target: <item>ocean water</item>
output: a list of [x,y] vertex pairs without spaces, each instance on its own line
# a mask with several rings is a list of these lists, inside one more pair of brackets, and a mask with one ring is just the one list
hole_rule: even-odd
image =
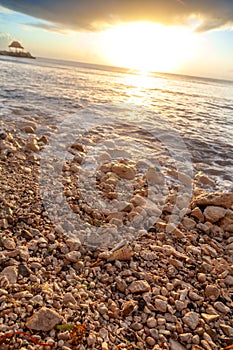
[[[233,167],[233,82],[212,79],[166,74],[156,74],[144,75],[127,70],[94,65],[38,58],[34,60],[0,57],[0,120],[2,124],[16,127],[23,122],[34,122],[38,125],[37,134],[47,134],[51,141],[55,135],[62,138],[65,130],[66,137],[61,140],[67,142],[75,129],[79,136],[101,126],[104,131],[104,137],[109,143],[116,135],[118,130],[122,137],[121,152],[124,147],[128,157],[140,149],[140,158],[148,158],[150,143],[167,150],[172,161],[183,163],[188,159],[191,164],[194,176],[197,172],[202,172],[217,182],[219,188],[226,190],[232,190]],[[55,134],[60,130],[60,134]]]

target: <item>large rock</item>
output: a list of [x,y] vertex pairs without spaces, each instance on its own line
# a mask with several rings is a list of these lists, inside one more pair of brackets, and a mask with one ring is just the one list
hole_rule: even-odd
[[231,208],[233,205],[233,193],[219,193],[217,192],[213,193],[209,193],[205,192],[195,198],[194,199],[192,202],[192,207],[199,206],[206,206],[210,205],[219,206],[226,208]]
[[224,207],[214,206],[207,206],[205,210],[204,211],[204,215],[207,221],[211,221],[209,222],[214,223],[218,221],[224,217],[226,213],[226,209],[222,208]]
[[58,323],[62,322],[62,317],[58,313],[53,310],[49,309],[45,307],[42,307],[39,311],[35,312],[32,316],[26,323],[26,326],[30,329],[31,329],[39,331],[49,331],[53,329]]

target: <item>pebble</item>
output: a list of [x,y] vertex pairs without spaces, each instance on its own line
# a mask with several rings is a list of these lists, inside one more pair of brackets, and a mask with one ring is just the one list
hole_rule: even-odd
[[155,328],[157,325],[157,320],[153,317],[151,317],[147,319],[147,326],[150,328]]
[[149,337],[146,338],[146,341],[149,346],[154,346],[156,343],[155,339],[149,336]]
[[[137,174],[138,165],[125,159],[112,160],[110,153],[102,152],[102,164],[97,171],[96,181],[102,196],[109,198],[104,207],[96,208],[92,191],[79,194],[78,177],[85,154],[77,155],[78,152],[87,152],[93,145],[92,134],[83,140],[84,146],[80,142],[72,149],[73,161],[67,160],[64,165],[63,184],[68,203],[84,223],[91,221],[87,228],[77,232],[80,240],[68,235],[71,225],[67,216],[59,219],[66,221],[66,234],[51,221],[41,201],[40,187],[37,181],[40,173],[39,163],[40,157],[32,152],[37,151],[47,143],[47,137],[42,138],[37,126],[38,136],[23,134],[25,139],[6,133],[0,143],[1,192],[0,197],[0,288],[0,331],[4,333],[13,329],[20,330],[31,325],[32,334],[40,341],[50,342],[55,341],[58,348],[70,349],[71,332],[55,330],[56,323],[84,323],[89,326],[84,342],[77,346],[82,350],[89,349],[114,348],[126,339],[128,344],[122,344],[122,348],[127,348],[129,343],[140,349],[201,350],[217,350],[222,346],[222,338],[232,337],[230,288],[233,284],[232,265],[233,238],[231,234],[233,230],[233,194],[211,193],[197,187],[189,207],[189,194],[179,192],[175,185],[168,186],[168,194],[159,187],[166,179],[159,172],[151,171],[149,182],[154,182],[152,197],[156,200],[156,205],[152,207],[147,195],[146,175]],[[96,241],[109,239],[106,249],[90,249],[81,243],[83,235],[97,233]],[[15,342],[18,348],[34,350],[29,339],[18,337]],[[179,188],[181,179],[190,184],[190,179],[176,173],[176,183]],[[125,242],[123,246],[109,241],[121,232],[118,242]],[[120,194],[122,183],[127,190],[121,198],[117,198]],[[27,149],[29,141],[34,143],[34,151]],[[123,224],[132,218],[129,228]],[[128,243],[128,234],[135,239]],[[102,228],[102,219],[106,221],[106,227]],[[102,133],[98,131],[94,136],[99,138]],[[149,231],[140,225],[146,223]],[[133,336],[137,331],[138,339]],[[10,345],[13,338],[7,341]],[[54,203],[50,203],[52,211]],[[137,231],[136,222],[140,227]]]
[[198,273],[197,276],[198,281],[202,283],[205,283],[207,279],[206,275],[203,273]]
[[4,238],[6,239],[2,239],[2,243],[5,248],[9,250],[13,250],[17,247],[16,246],[15,242],[13,238]]
[[134,310],[136,306],[136,302],[132,300],[128,301],[124,301],[122,304],[122,306],[121,311],[123,316],[126,317],[130,315],[131,315]]
[[112,166],[112,172],[113,172],[119,176],[120,178],[129,180],[133,180],[135,178],[136,172],[135,168],[122,163],[123,164],[116,164]]
[[100,303],[97,307],[97,309],[99,312],[99,313],[103,315],[107,313],[108,311],[108,309],[104,303]]
[[216,301],[220,295],[220,292],[217,286],[215,285],[207,285],[205,289],[205,294],[206,298],[212,301]]
[[72,251],[68,253],[65,256],[66,259],[70,262],[74,263],[78,261],[81,257],[81,252],[77,251]]
[[223,207],[212,206],[208,206],[204,211],[204,215],[206,220],[212,222],[210,223],[214,223],[218,221],[224,217],[226,213],[226,209],[222,208]]
[[61,323],[63,318],[55,311],[51,309],[45,308],[47,307],[42,307],[40,310],[35,312],[32,316],[32,317],[27,320],[26,325],[29,329],[37,330],[38,331],[42,331],[46,332],[52,330],[57,324]]
[[103,342],[102,345],[102,350],[108,350],[109,348],[107,343],[105,342]]
[[10,284],[15,284],[17,282],[18,274],[18,270],[16,266],[8,266],[10,267],[5,267],[0,274],[0,276],[2,276],[6,277]]
[[170,350],[186,350],[186,348],[181,344],[177,341],[171,338],[169,341],[170,345]]
[[222,303],[223,302],[215,302],[214,304],[214,308],[218,311],[219,311],[224,314],[226,314],[230,312],[230,308]]
[[164,313],[167,311],[167,301],[166,301],[159,299],[155,299],[155,300],[154,304],[157,310]]
[[190,329],[195,330],[199,322],[199,314],[198,314],[195,312],[191,311],[191,312],[186,313],[184,317],[183,316],[183,321]]
[[220,316],[217,314],[213,314],[201,313],[202,318],[208,323],[210,323],[216,321],[218,319],[219,319]]
[[225,334],[225,335],[229,337],[233,337],[233,328],[231,326],[221,323],[220,322],[220,326],[222,330]]
[[133,294],[136,293],[141,293],[150,291],[150,287],[149,283],[145,280],[141,280],[137,281],[133,281],[130,285],[129,284],[128,291]]

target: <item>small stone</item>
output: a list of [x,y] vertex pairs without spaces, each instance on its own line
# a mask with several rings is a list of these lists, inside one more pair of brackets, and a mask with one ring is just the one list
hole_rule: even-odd
[[43,303],[43,297],[40,295],[35,295],[31,300],[33,301],[31,302],[37,304],[42,305]]
[[196,224],[196,223],[193,219],[186,217],[184,217],[183,222],[184,227],[189,230],[195,228]]
[[231,286],[233,286],[233,276],[232,275],[228,275],[225,279],[224,281],[226,285]]
[[23,276],[24,277],[29,277],[32,271],[29,269],[27,265],[21,264],[18,266],[18,271],[19,275]]
[[40,148],[37,143],[37,141],[38,140],[34,139],[30,141],[26,144],[25,149],[27,150],[25,151],[30,151],[37,152],[41,149]]
[[116,280],[116,284],[117,288],[120,292],[124,293],[127,287],[127,286],[126,282],[122,279],[121,278],[117,278]]
[[225,305],[221,302],[215,302],[214,304],[214,308],[224,314],[226,314],[230,312],[230,308]]
[[191,216],[192,216],[197,219],[198,219],[199,222],[203,222],[204,220],[204,216],[202,212],[199,207],[195,207],[191,212]]
[[93,346],[96,342],[96,338],[95,334],[94,334],[90,332],[89,336],[87,338],[87,342],[88,346]]
[[220,292],[217,286],[215,285],[207,285],[205,289],[205,294],[206,298],[207,298],[212,301],[216,301],[218,298],[220,294]]
[[231,207],[233,204],[233,194],[232,192],[228,193],[210,193],[207,192],[203,193],[199,196],[196,197],[192,203],[193,206],[197,206],[196,205],[200,206],[205,205],[205,206],[209,205],[216,206],[220,206],[226,208],[231,208]]
[[134,281],[129,285],[128,290],[129,292],[134,294],[135,293],[141,293],[150,291],[150,287],[149,283],[145,280],[140,280],[138,281]]
[[205,274],[203,273],[198,273],[197,276],[198,281],[202,283],[205,283],[207,278]]
[[186,348],[177,341],[172,339],[169,340],[170,346],[170,350],[186,350]]
[[122,164],[118,163],[120,164],[114,164],[112,167],[112,172],[113,172],[119,176],[120,178],[129,180],[133,180],[135,178],[136,172],[135,168],[131,166],[121,163]]
[[157,320],[153,317],[151,317],[147,319],[147,326],[150,328],[155,328],[157,325]]
[[102,350],[108,350],[108,344],[104,341],[102,344]]
[[74,263],[78,261],[81,257],[81,252],[77,251],[72,251],[68,253],[65,256],[66,259],[70,262]]
[[68,304],[70,303],[74,305],[76,304],[76,301],[73,295],[71,294],[73,293],[66,293],[65,295],[64,293],[63,302],[64,304]]
[[154,304],[157,310],[164,313],[167,311],[167,302],[161,299],[155,299],[155,300]]
[[136,306],[136,302],[133,300],[129,300],[131,301],[124,301],[122,305],[121,311],[123,316],[126,317],[130,315],[131,315],[134,310]]
[[199,223],[198,223],[196,227],[198,227],[196,228],[203,232],[207,234],[209,234],[210,230],[210,228],[207,224]]
[[34,133],[35,131],[35,129],[31,126],[27,125],[29,126],[26,126],[22,129],[27,133]]
[[45,308],[47,307],[42,307],[39,311],[35,312],[32,316],[26,323],[26,326],[30,329],[36,330],[39,331],[44,331],[46,332],[52,330],[58,323],[62,322],[62,318],[58,313],[51,309]]
[[16,246],[15,242],[13,238],[4,238],[3,240],[2,238],[2,243],[4,247],[5,248],[9,250],[13,250],[17,247]]
[[200,338],[198,334],[197,334],[193,336],[192,341],[193,344],[199,344],[200,342]]
[[23,261],[28,261],[30,255],[29,254],[28,247],[26,246],[21,246],[18,248],[18,252],[20,257]]
[[151,167],[151,168],[148,169],[146,173],[146,178],[149,183],[156,184],[162,184],[164,180],[164,178],[162,174],[159,170],[156,169]]
[[97,307],[98,312],[103,315],[107,313],[108,311],[108,309],[104,303],[102,303],[104,302],[100,303]]
[[224,324],[220,324],[221,329],[222,329],[226,336],[231,337],[233,337],[233,328],[228,325]]
[[192,291],[190,291],[189,294],[189,298],[193,301],[197,301],[201,299],[201,297],[196,293]]
[[190,329],[195,330],[199,322],[199,316],[196,312],[190,311],[192,312],[188,312],[183,318],[183,321]]
[[135,322],[131,324],[131,328],[136,331],[138,331],[142,329],[143,327],[143,325],[142,324],[138,322]]
[[207,221],[211,221],[209,222],[214,223],[218,221],[224,217],[226,213],[226,209],[225,209],[221,207],[212,206],[208,206],[204,211],[204,215]]
[[182,343],[189,343],[187,344],[191,343],[192,337],[192,333],[184,333],[180,335],[180,339]]
[[136,195],[132,198],[131,202],[135,207],[139,206],[142,207],[146,205],[146,199],[143,197],[137,194],[138,195]]
[[155,339],[151,338],[153,337],[148,336],[146,339],[147,344],[150,346],[154,346],[156,343]]
[[176,300],[175,303],[176,310],[181,311],[187,307],[187,302],[179,300]]
[[0,228],[7,229],[8,227],[8,223],[7,219],[0,219]]
[[202,318],[208,323],[210,323],[216,321],[220,316],[217,314],[213,314],[201,313]]
[[7,266],[9,267],[5,267],[0,274],[0,276],[5,276],[8,280],[10,284],[15,284],[17,282],[18,274],[17,267],[13,266]]

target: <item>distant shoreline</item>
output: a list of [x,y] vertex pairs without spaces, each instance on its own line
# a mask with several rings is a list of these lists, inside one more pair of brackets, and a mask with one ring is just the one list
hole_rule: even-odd
[[0,53],[1,56],[9,56],[14,57],[27,58],[34,59],[37,57],[32,56],[30,52],[12,52],[4,50],[1,50]]

